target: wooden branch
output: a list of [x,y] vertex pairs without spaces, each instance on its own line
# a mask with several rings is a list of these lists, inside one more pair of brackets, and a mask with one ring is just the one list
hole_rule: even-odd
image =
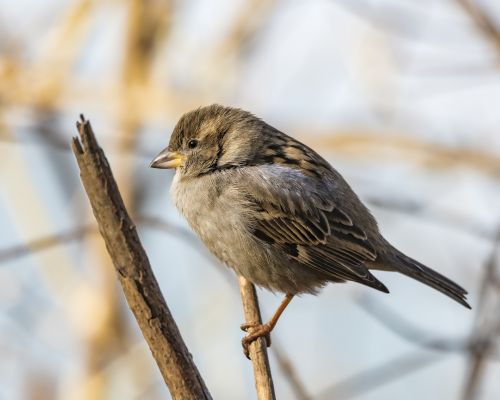
[[77,126],[81,139],[73,138],[72,147],[80,169],[80,176],[89,199],[102,236],[114,265],[128,304],[132,311],[148,344],[173,399],[212,399],[181,336],[177,326],[162,295],[146,254],[140,242],[136,229],[127,212],[107,160],[94,135],[90,123],[82,117]]
[[[261,337],[250,344],[249,349],[249,354],[253,365],[254,377],[258,400],[275,400],[275,395],[273,382],[267,352],[267,346],[265,338]],[[257,297],[254,285],[242,277],[239,277],[240,292],[242,300],[245,319],[246,323],[262,323],[262,321]]]

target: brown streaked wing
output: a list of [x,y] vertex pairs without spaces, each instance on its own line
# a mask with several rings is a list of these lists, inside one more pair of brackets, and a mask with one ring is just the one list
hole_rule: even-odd
[[265,203],[255,200],[256,208],[256,220],[252,232],[256,238],[265,242],[274,247],[277,251],[281,251],[304,266],[311,268],[324,275],[328,279],[335,281],[354,281],[374,288],[384,292],[388,292],[387,288],[371,274],[364,264],[368,261],[374,261],[377,255],[365,232],[354,224],[352,220],[347,214],[335,207],[329,211],[316,208],[312,212],[306,213],[295,208],[293,213],[282,206],[276,206],[273,202],[267,201]]

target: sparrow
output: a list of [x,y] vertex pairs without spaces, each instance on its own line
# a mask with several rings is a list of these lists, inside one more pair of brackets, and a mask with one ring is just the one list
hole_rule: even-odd
[[214,104],[191,111],[183,115],[175,126],[168,145],[151,161],[150,168],[176,169],[170,191],[175,205],[211,253],[241,276],[258,286],[286,294],[283,301],[271,319],[265,324],[245,324],[241,327],[248,332],[242,342],[247,356],[249,343],[264,335],[268,339],[280,316],[295,295],[306,293],[315,294],[328,283],[356,282],[386,293],[389,289],[372,274],[371,270],[395,271],[421,282],[443,293],[469,309],[466,299],[466,290],[444,276],[399,251],[383,237],[373,216],[337,170],[312,149],[268,124],[251,113],[243,110]]

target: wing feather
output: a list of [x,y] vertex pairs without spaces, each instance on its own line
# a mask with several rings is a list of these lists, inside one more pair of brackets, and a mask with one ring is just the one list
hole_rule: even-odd
[[[365,262],[376,261],[377,253],[366,232],[356,222],[354,218],[332,201],[328,201],[315,195],[314,191],[302,192],[295,186],[292,191],[287,188],[259,187],[259,190],[248,190],[245,197],[254,211],[252,232],[255,237],[287,255],[305,267],[313,269],[333,281],[355,281],[388,293],[388,289],[369,272]],[[251,193],[261,193],[259,197]]]

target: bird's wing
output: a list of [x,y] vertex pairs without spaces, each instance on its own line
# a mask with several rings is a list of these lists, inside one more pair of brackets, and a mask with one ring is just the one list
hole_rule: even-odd
[[270,175],[267,171],[256,180],[251,178],[245,181],[245,197],[251,210],[251,233],[259,240],[286,254],[300,264],[313,269],[333,281],[355,281],[388,293],[387,288],[371,274],[364,262],[377,260],[377,253],[362,226],[358,225],[346,209],[335,203],[325,187],[317,179],[301,175],[299,171],[282,168],[279,172],[275,169]]

